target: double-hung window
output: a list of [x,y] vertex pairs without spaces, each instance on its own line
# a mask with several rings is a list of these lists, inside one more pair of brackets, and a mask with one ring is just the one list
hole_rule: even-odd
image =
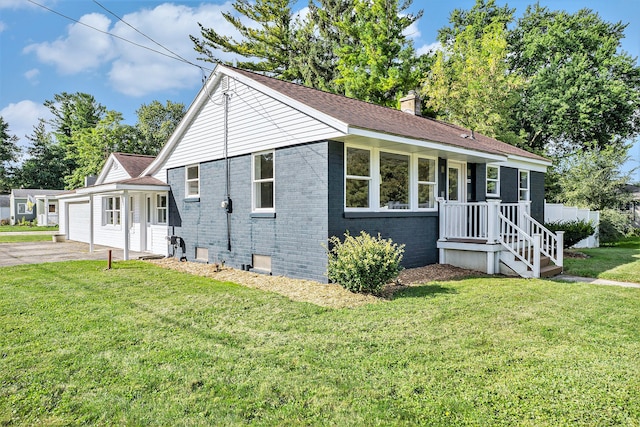
[[120,225],[120,198],[121,197],[117,196],[104,197],[104,225]]
[[187,198],[194,198],[199,197],[200,193],[199,165],[192,165],[185,168],[185,184],[186,182],[185,194]]
[[274,151],[257,153],[252,156],[253,162],[252,187],[253,185],[253,211],[273,211],[275,207],[274,198],[275,195]]
[[17,204],[18,214],[26,214],[27,212],[26,203],[19,203]]
[[418,209],[435,209],[436,189],[436,174],[437,168],[435,159],[424,158],[418,157]]
[[500,197],[500,167],[493,165],[486,165],[486,196]]
[[346,152],[346,172],[345,195],[345,204],[346,208],[370,208],[370,190],[372,178],[371,169],[371,154],[370,150],[351,147],[347,147]]
[[167,195],[162,195],[158,194],[156,197],[156,218],[157,224],[167,224]]
[[525,170],[519,170],[519,201],[526,201],[530,200],[530,175],[529,171]]
[[384,152],[380,152],[380,209],[410,209],[409,198],[409,176],[410,156],[406,155]]

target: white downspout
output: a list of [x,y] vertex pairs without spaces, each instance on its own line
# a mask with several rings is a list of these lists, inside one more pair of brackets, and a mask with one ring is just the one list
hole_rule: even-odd
[[129,260],[129,248],[130,244],[129,239],[130,235],[129,228],[129,202],[128,191],[124,190],[122,198],[123,198],[121,205],[122,208],[121,215],[123,217],[121,222],[123,226],[124,230],[124,239],[123,258],[125,261]]
[[[90,193],[89,196],[89,252],[93,254],[94,248],[94,200],[93,193]],[[67,225],[68,223],[68,208],[67,210]],[[67,228],[68,231],[68,225]]]

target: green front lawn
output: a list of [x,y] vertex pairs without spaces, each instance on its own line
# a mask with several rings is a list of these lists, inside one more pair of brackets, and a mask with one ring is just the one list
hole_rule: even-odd
[[6,243],[29,242],[33,242],[52,241],[52,235],[44,235],[38,234],[34,235],[30,234],[26,235],[4,235],[0,234],[0,243]]
[[524,279],[484,278],[435,283],[403,290],[394,300],[350,309],[330,309],[293,301],[279,295],[168,270],[144,262],[116,262],[114,270],[104,271],[104,262],[75,262],[0,268],[0,425],[361,425],[505,425],[640,425],[640,290]]
[[589,249],[578,249],[574,251],[586,254],[590,258],[564,258],[564,270],[565,274],[629,282],[640,283],[640,237],[629,238],[612,246],[604,246],[599,248]]
[[57,226],[39,226],[17,225],[2,225],[0,228],[0,233],[5,232],[25,232],[46,231],[57,231],[59,227]]

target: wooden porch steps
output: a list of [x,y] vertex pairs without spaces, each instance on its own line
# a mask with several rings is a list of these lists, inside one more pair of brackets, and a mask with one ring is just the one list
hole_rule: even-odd
[[563,269],[563,268],[554,264],[551,264],[540,268],[540,277],[543,278],[548,278],[556,276],[562,273]]

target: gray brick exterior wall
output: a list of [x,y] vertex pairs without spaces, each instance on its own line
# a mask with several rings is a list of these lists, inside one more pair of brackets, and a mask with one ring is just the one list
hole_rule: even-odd
[[362,230],[372,235],[380,234],[383,238],[391,238],[394,242],[406,245],[402,266],[408,268],[422,266],[438,262],[438,251],[436,247],[438,236],[438,220],[437,213],[392,212],[388,213],[364,213],[360,214],[344,212],[344,144],[337,142],[329,142],[329,236],[342,236],[347,230],[353,235],[358,235]]
[[536,172],[532,171],[530,174],[530,181],[531,209],[531,216],[539,222],[544,224],[544,210],[545,188],[545,174],[541,172]]
[[[272,274],[327,282],[326,273],[327,256],[322,245],[331,236],[342,236],[347,230],[356,236],[361,231],[391,239],[395,242],[406,245],[403,266],[408,268],[437,263],[438,215],[433,212],[344,213],[344,146],[342,142],[324,141],[278,149],[275,153],[275,215],[252,214],[251,156],[247,155],[230,159],[230,195],[233,202],[233,212],[230,217],[231,251],[227,250],[227,215],[221,204],[225,197],[225,160],[200,163],[200,197],[196,200],[185,200],[185,171],[183,167],[169,170],[167,176],[171,191],[169,197],[169,233],[184,238],[187,260],[194,260],[197,247],[208,248],[208,262],[222,262],[235,268],[252,263],[252,254],[271,256]],[[518,200],[517,169],[501,167],[501,194],[503,202],[514,202]],[[544,174],[531,172],[532,212],[537,219],[542,216],[544,192]],[[484,164],[476,164],[473,173],[476,198],[484,201],[486,168]],[[447,162],[439,158],[439,191],[446,191],[446,174],[440,172]]]
[[325,282],[326,254],[321,244],[327,239],[327,142],[295,146],[277,150],[275,154],[275,215],[251,214],[252,185],[251,180],[251,155],[230,159],[230,195],[233,202],[233,211],[230,215],[231,251],[227,250],[227,215],[221,204],[225,197],[225,160],[200,163],[200,197],[197,201],[184,200],[184,167],[168,170],[168,181],[172,188],[170,200],[170,232],[183,238],[186,244],[186,255],[189,260],[194,260],[196,247],[208,248],[209,262],[222,262],[235,268],[252,263],[252,254],[271,256],[272,274],[298,278],[304,278]]

